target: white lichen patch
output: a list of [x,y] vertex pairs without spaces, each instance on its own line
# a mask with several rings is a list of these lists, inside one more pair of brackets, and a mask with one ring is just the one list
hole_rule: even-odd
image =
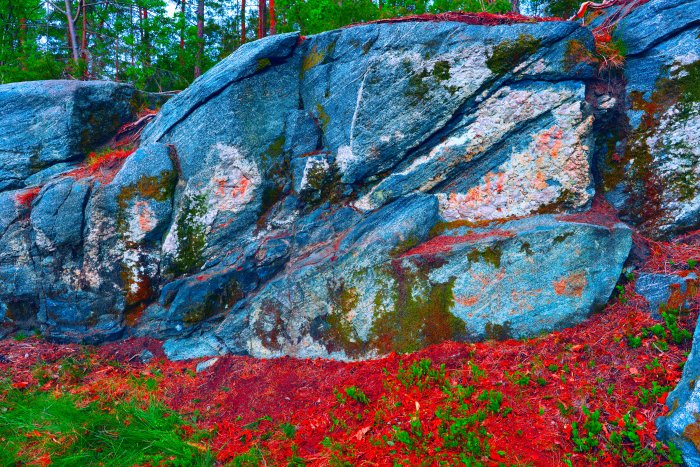
[[143,200],[139,200],[127,209],[127,230],[125,234],[130,241],[139,242],[143,240],[147,233],[151,232],[157,225],[157,219],[148,201]]
[[592,117],[583,118],[580,102],[572,102],[554,109],[555,125],[541,130],[532,136],[532,141],[524,151],[513,152],[510,158],[494,170],[483,176],[480,182],[466,192],[438,194],[441,216],[447,220],[465,220],[476,221],[525,216],[545,207],[565,203],[569,207],[580,207],[589,201],[591,194],[590,188],[591,180],[588,157],[589,149],[586,143],[592,124]]
[[212,170],[206,175],[209,179],[209,183],[206,189],[208,196],[210,209],[218,211],[240,212],[252,199],[255,188],[261,183],[261,177],[256,164],[251,160],[244,157],[236,147],[217,143],[210,153],[209,162],[204,165]]
[[653,134],[646,138],[646,144],[653,157],[658,177],[665,182],[661,201],[665,214],[664,224],[669,226],[689,224],[700,214],[700,102],[690,104],[674,105],[663,116]]
[[325,174],[329,172],[331,167],[325,157],[321,156],[308,156],[306,159],[302,178],[299,185],[299,192],[308,189],[314,189],[315,187],[310,184],[310,178],[318,177],[321,174]]
[[205,165],[206,170],[191,178],[185,187],[176,217],[163,243],[162,250],[165,255],[176,256],[179,249],[178,226],[185,222],[198,227],[205,238],[215,226],[222,223],[216,220],[223,215],[228,216],[243,211],[255,198],[255,192],[263,180],[255,162],[243,155],[237,147],[218,143],[210,149]]
[[347,172],[348,168],[362,161],[362,158],[353,154],[351,146],[345,145],[339,147],[337,151],[336,159],[336,163],[341,173]]
[[[512,203],[524,203],[528,205],[513,210],[524,212],[550,202],[552,195],[569,189],[588,200],[587,190],[590,182],[587,145],[583,141],[589,133],[592,119],[584,117],[580,106],[584,96],[584,86],[554,85],[522,88],[504,87],[482,103],[473,115],[465,118],[470,123],[453,133],[426,154],[416,158],[407,167],[390,175],[355,203],[356,208],[364,210],[376,209],[387,201],[413,190],[429,191],[452,175],[449,169],[478,158],[498,144],[506,141],[518,127],[551,113],[556,121],[554,126],[541,129],[542,135],[536,134],[530,147],[523,153],[513,153],[512,160],[505,163],[504,167],[485,177],[471,192],[442,195],[443,210],[451,210],[450,216],[461,216],[467,207],[459,205],[466,200],[473,209],[472,203],[487,204],[495,192],[502,193],[504,199],[512,195]],[[478,218],[498,218],[502,206],[484,207]],[[554,177],[561,179],[554,182],[554,187],[545,186]],[[582,161],[580,169],[572,165]],[[542,136],[539,144],[534,140]],[[543,189],[545,193],[534,193]]]

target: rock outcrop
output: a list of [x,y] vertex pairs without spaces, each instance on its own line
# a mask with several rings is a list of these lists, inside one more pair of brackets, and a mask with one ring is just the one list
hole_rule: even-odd
[[113,136],[121,125],[133,119],[139,107],[148,97],[130,85],[111,82],[88,82],[61,80],[16,83],[0,86],[0,126],[3,130],[0,136],[0,191],[16,189],[39,184],[83,159],[85,155]]
[[[626,80],[626,117],[628,129],[617,145],[611,143],[603,173],[603,180],[608,198],[621,212],[621,217],[639,228],[642,233],[655,238],[665,238],[700,227],[700,3],[693,0],[650,1],[633,11],[618,24],[614,36],[626,49],[626,60],[624,72]],[[619,121],[618,126],[623,127],[625,122]]]
[[597,70],[585,56],[593,51],[591,31],[569,21],[483,26],[454,22],[405,22],[356,26],[307,38],[287,33],[245,45],[166,104],[143,133],[139,150],[103,172],[79,169],[37,181],[35,186],[0,193],[0,309],[12,325],[37,324],[51,339],[96,342],[128,333],[166,338],[165,350],[173,359],[230,352],[260,356],[295,355],[355,359],[413,350],[448,339],[522,338],[579,322],[609,299],[631,247],[631,230],[612,216],[590,209],[594,193],[594,116],[606,111],[588,92]]

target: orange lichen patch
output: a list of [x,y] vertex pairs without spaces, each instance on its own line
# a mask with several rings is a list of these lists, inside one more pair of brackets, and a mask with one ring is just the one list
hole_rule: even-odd
[[38,195],[42,187],[38,185],[37,187],[33,187],[22,191],[15,196],[15,200],[17,204],[23,207],[29,207]]
[[109,150],[101,153],[90,153],[84,166],[67,173],[66,176],[76,179],[91,178],[98,180],[103,183],[110,183],[123,164],[126,159],[135,152],[136,148],[132,147],[130,148]]
[[236,186],[235,185],[232,189],[231,195],[234,197],[238,197],[243,196],[246,192],[250,183],[249,179],[245,177],[243,177]]
[[153,213],[148,202],[142,200],[136,202],[134,206],[134,211],[136,212],[138,225],[141,232],[149,232],[155,227],[156,223]]
[[511,238],[515,236],[512,232],[500,229],[495,229],[491,231],[480,233],[469,233],[465,235],[455,236],[440,235],[429,240],[411,249],[399,257],[404,257],[416,255],[433,255],[448,252],[456,245],[488,238]]
[[479,301],[479,297],[477,296],[472,296],[470,297],[456,297],[454,298],[455,302],[461,305],[468,307],[470,307],[474,305]]
[[132,327],[136,326],[140,320],[142,316],[144,311],[147,307],[147,303],[139,303],[126,311],[124,317],[124,321],[127,326]]
[[[691,441],[695,445],[696,449],[700,450],[700,421],[696,421],[695,423],[690,424],[686,426],[683,432],[683,437]],[[697,414],[695,418],[699,418]]]
[[587,285],[587,278],[585,272],[577,272],[579,273],[574,273],[553,283],[555,293],[559,295],[581,297]]

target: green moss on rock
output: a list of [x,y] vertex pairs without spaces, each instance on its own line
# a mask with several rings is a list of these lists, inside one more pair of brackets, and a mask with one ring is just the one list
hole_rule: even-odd
[[223,311],[232,306],[245,296],[240,288],[239,282],[232,278],[222,289],[207,295],[202,304],[201,304],[194,309],[187,312],[183,317],[183,322],[190,325],[199,323],[218,313]]
[[503,74],[509,71],[524,60],[538,51],[541,46],[541,40],[529,34],[521,34],[515,41],[504,41],[495,46],[491,54],[488,58],[486,62],[487,67],[495,74]]
[[467,254],[467,258],[472,262],[478,262],[483,261],[494,266],[496,268],[500,268],[502,253],[502,248],[498,245],[492,245],[494,246],[489,246],[483,249],[473,249]]
[[180,275],[189,273],[203,265],[203,253],[206,245],[205,230],[202,220],[207,210],[207,198],[206,193],[192,196],[186,196],[183,201],[181,213],[176,222],[176,231],[178,243],[177,253],[171,264],[170,271],[176,275]]

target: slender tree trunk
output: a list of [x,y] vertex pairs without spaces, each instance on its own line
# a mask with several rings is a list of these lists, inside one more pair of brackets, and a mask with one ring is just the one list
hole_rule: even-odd
[[270,29],[270,34],[272,35],[276,34],[276,27],[275,6],[275,0],[269,0],[269,7]]
[[[130,5],[130,34],[133,39],[134,36],[134,32],[133,11],[133,5]],[[135,65],[135,53],[133,40],[132,39],[131,48],[130,46],[131,64],[132,69]]]
[[84,56],[86,52],[87,40],[87,21],[86,8],[86,4],[84,0],[81,1],[82,11],[82,16],[83,14],[82,20],[81,43],[81,55],[84,59]]
[[197,7],[197,31],[198,45],[194,70],[194,77],[196,78],[201,75],[201,70],[202,60],[204,48],[204,0],[198,0]]
[[150,34],[148,24],[148,10],[144,7],[142,10],[141,33],[145,54],[144,59],[144,63],[147,67],[151,65],[151,55]]
[[73,59],[76,64],[79,60],[79,56],[76,40],[75,28],[73,19],[72,14],[72,9],[71,0],[64,0],[65,8],[66,8],[65,13],[67,21],[69,40],[72,52]]
[[186,18],[186,0],[181,0],[181,17],[182,15],[181,22],[182,20],[180,31],[180,66],[184,68],[185,44],[185,40]]
[[512,0],[512,11],[519,14],[520,12],[520,4],[519,0]]
[[265,33],[264,27],[265,21],[265,0],[258,0],[258,39],[264,38]]
[[242,4],[241,9],[241,45],[245,43],[246,41],[246,0],[241,0]]
[[81,57],[85,62],[85,70],[84,75],[87,77],[89,74],[89,67],[87,51],[87,21],[86,2],[85,0],[81,0],[82,8],[82,20],[81,43]]
[[119,81],[119,37],[118,33],[116,39],[115,60],[115,81]]

